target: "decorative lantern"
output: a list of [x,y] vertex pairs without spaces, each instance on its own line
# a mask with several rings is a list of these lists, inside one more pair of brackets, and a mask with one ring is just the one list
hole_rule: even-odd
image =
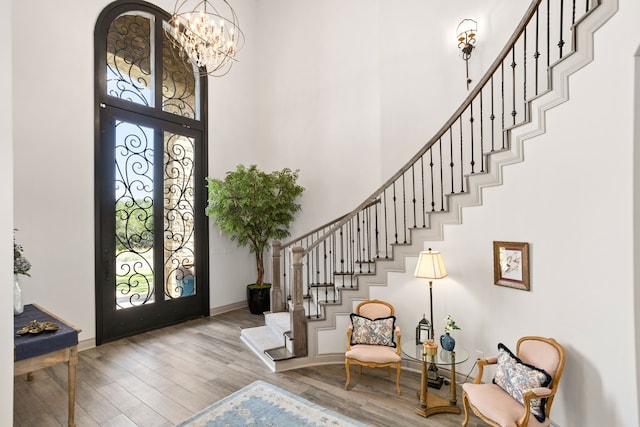
[[416,345],[422,344],[432,339],[430,333],[431,329],[431,325],[430,321],[426,319],[426,315],[423,314],[423,318],[419,322],[416,328],[415,338],[416,340]]

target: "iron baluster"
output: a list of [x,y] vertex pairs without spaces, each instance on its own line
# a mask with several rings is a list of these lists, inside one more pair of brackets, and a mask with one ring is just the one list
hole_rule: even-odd
[[450,142],[450,164],[451,190],[451,194],[455,194],[454,183],[454,167],[455,167],[453,151],[453,132],[451,127],[449,128]]
[[355,253],[354,251],[355,261],[356,265],[359,265],[360,271],[358,272],[362,273],[362,260],[359,259],[360,255],[361,243],[361,237],[360,216],[360,212],[357,212],[355,219],[356,226],[355,245]]
[[387,189],[384,189],[382,195],[383,193],[384,199],[384,228],[385,232],[384,236],[385,246],[385,259],[389,259],[388,252],[389,245],[388,242],[388,232],[389,230],[388,225],[387,204],[387,200],[386,193]]
[[502,146],[503,151],[506,147],[505,134],[505,97],[504,66],[504,61],[502,61],[501,66],[501,124]]
[[547,68],[550,67],[550,54],[551,50],[550,45],[551,36],[550,29],[551,24],[550,13],[550,0],[547,0]]
[[398,241],[398,233],[397,214],[396,193],[396,181],[394,181],[393,184],[393,196],[394,218],[394,232],[395,242],[397,245]]
[[559,33],[560,39],[558,43],[559,51],[559,58],[561,59],[563,56],[563,47],[565,43],[564,38],[563,30],[564,10],[564,0],[560,0],[560,24]]
[[512,117],[512,125],[516,125],[516,117],[517,113],[516,108],[516,67],[517,65],[515,59],[515,43],[512,49],[512,61],[511,65],[512,71],[512,108],[513,108],[511,113]]
[[421,172],[421,180],[422,202],[422,220],[423,218],[422,227],[425,228],[426,226],[426,216],[425,203],[424,174],[424,156],[420,156]]
[[[350,254],[350,271],[352,274],[356,274],[356,261],[357,263],[356,254],[356,237],[358,225],[357,224],[357,216],[350,221],[351,241]],[[355,223],[355,230],[354,227],[354,221]]]
[[442,146],[442,140],[443,139],[439,138],[439,149],[440,159],[439,163],[440,177],[440,191],[441,211],[444,211],[444,193],[443,172],[443,167]]
[[323,283],[326,284],[328,283],[327,270],[328,272],[328,264],[327,264],[329,260],[327,249],[327,245],[326,238],[323,242],[323,269],[322,273],[323,279]]
[[480,127],[479,125],[480,131],[480,154],[481,168],[480,172],[483,173],[485,172],[484,167],[484,129],[483,106],[483,90],[480,93]]
[[362,273],[362,263],[366,262],[366,235],[367,231],[366,224],[366,210],[362,212],[362,224],[360,236],[361,241],[360,246],[361,244],[360,252],[361,250],[360,259],[360,270]]
[[367,264],[367,269],[368,273],[371,273],[371,262],[373,261],[373,257],[371,255],[371,209],[376,207],[372,207],[367,209],[366,213],[367,217],[366,216],[367,222],[367,231],[366,233],[368,237],[367,238],[367,258],[366,256]]
[[317,290],[317,286],[321,283],[321,279],[320,277],[321,273],[320,268],[320,247],[318,246],[314,252],[315,254],[314,261],[315,265],[314,269],[315,273],[315,278],[314,283],[316,286]]
[[527,107],[527,57],[526,52],[527,54],[527,28],[526,26],[523,35],[524,39],[523,50],[523,121],[526,122],[528,114]]
[[415,177],[415,165],[414,163],[411,167],[412,183],[412,193],[413,215],[413,220],[414,218],[413,228],[417,228],[416,219],[417,221],[416,215],[417,217],[416,210],[416,199],[415,194],[416,196]]
[[491,95],[491,113],[490,117],[491,135],[491,152],[495,151],[495,130],[494,125],[495,125],[494,102],[494,77],[492,76],[490,81]]
[[345,225],[341,226],[339,231],[340,245],[340,263],[341,267],[340,268],[340,272],[343,273],[345,272],[344,267],[345,267],[344,248],[344,226]]
[[[325,302],[329,302],[328,293],[329,289],[329,285],[327,281],[326,270],[327,264],[326,266],[327,253],[326,242],[326,238],[323,242],[323,257],[325,261],[324,266],[325,271],[324,275],[325,279],[323,284],[325,292]],[[318,318],[320,315],[319,305],[317,310],[318,314]],[[320,301],[317,301],[317,304],[320,304]]]
[[471,174],[475,174],[475,162],[474,139],[474,121],[473,102],[471,102],[470,105],[470,116],[469,120],[470,128],[470,143],[471,163],[470,161],[471,169]]
[[335,276],[337,264],[336,251],[337,250],[336,245],[336,236],[334,232],[330,237],[331,239],[331,247],[332,259],[330,273],[331,281],[337,288],[336,278],[336,274]]
[[378,259],[379,257],[380,252],[379,243],[379,231],[378,214],[378,210],[377,205],[374,209],[375,227],[375,258]]
[[405,174],[402,174],[402,204],[403,222],[402,226],[404,239],[403,243],[407,244],[407,229],[406,208],[406,193]]
[[464,193],[464,168],[463,147],[463,134],[462,121],[460,117],[458,120],[460,131],[460,182],[461,188],[460,193]]
[[434,168],[433,155],[433,148],[432,146],[429,150],[430,158],[430,164],[429,162],[430,170],[430,174],[431,196],[431,212],[435,212],[435,206],[434,185],[434,173],[433,166]]
[[536,9],[535,22],[535,52],[533,56],[535,60],[535,65],[534,69],[535,77],[535,94],[537,97],[538,93],[538,81],[539,77],[538,73],[539,69],[538,59],[540,55],[539,48],[539,5]]

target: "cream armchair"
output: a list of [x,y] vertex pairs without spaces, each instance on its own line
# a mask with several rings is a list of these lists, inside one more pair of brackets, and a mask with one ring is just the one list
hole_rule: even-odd
[[[518,341],[515,355],[501,343],[498,347],[499,356],[478,361],[479,372],[473,383],[463,384],[463,402],[466,416],[461,426],[465,427],[469,421],[469,408],[484,421],[492,426],[501,427],[550,426],[549,414],[565,364],[565,352],[562,346],[553,339],[531,336],[526,336]],[[496,378],[490,383],[481,383],[484,366],[496,364]]]
[[372,367],[387,367],[390,375],[392,365],[396,367],[396,381],[397,395],[401,394],[400,386],[401,358],[401,336],[400,329],[395,324],[394,307],[388,303],[377,299],[360,303],[356,308],[356,312],[351,314],[351,324],[347,331],[347,350],[345,354],[346,383],[345,389],[349,389],[350,379],[350,364],[354,363],[359,365],[361,375],[363,366]]

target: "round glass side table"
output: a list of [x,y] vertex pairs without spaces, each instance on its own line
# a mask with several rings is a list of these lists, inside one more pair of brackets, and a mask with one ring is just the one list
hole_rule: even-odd
[[[403,356],[410,360],[420,362],[422,366],[420,397],[420,405],[415,411],[420,415],[426,417],[439,413],[451,413],[460,414],[462,409],[457,405],[456,388],[456,365],[464,362],[469,359],[469,354],[467,350],[458,346],[452,351],[445,350],[438,346],[437,351],[435,356],[428,356],[424,344],[419,344],[414,346],[406,346],[403,350]],[[450,393],[450,400],[445,399],[432,393],[428,393],[429,380],[442,384],[441,380],[438,380],[437,373],[433,368],[438,366],[448,366],[451,370]],[[436,378],[428,378],[435,371]]]

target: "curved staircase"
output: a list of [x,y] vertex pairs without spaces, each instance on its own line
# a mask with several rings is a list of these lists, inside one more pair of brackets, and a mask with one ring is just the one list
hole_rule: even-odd
[[[370,286],[385,286],[389,272],[404,272],[406,257],[415,257],[424,249],[424,242],[444,240],[443,226],[447,224],[461,224],[463,208],[482,205],[482,195],[485,188],[503,184],[503,167],[524,161],[524,142],[546,132],[546,113],[569,99],[569,77],[593,60],[593,36],[617,10],[617,0],[586,1],[581,12],[575,2],[556,1],[544,3],[538,0],[533,2],[504,49],[461,106],[435,136],[395,175],[350,213],[289,242],[275,245],[273,313],[265,313],[265,326],[241,331],[241,338],[276,372],[309,365],[344,362],[344,352],[321,348],[327,340],[344,343],[344,329],[335,325],[346,320],[355,303],[369,299]],[[560,31],[558,44],[544,40],[550,53],[539,48],[538,27],[545,18],[548,24],[548,34]],[[299,283],[286,273],[295,264],[291,249],[295,247],[303,254]],[[296,355],[296,335],[306,338],[304,356]],[[295,311],[304,308],[304,322],[295,319]],[[519,78],[516,72],[519,61],[524,63],[524,70]],[[526,68],[527,61],[536,63],[533,71]],[[548,65],[538,63],[538,58],[546,56]],[[535,79],[535,93],[526,93],[533,85]],[[300,297],[296,298],[296,286],[301,287]],[[495,105],[498,101],[503,104],[500,112]],[[512,72],[512,81],[504,77]]]

